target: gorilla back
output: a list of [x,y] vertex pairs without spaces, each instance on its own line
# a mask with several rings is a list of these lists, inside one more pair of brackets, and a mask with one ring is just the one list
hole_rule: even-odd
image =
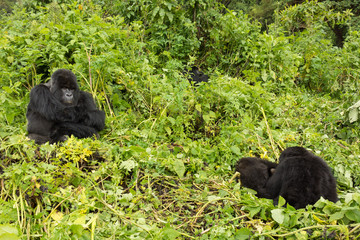
[[47,142],[54,143],[65,140],[68,136],[73,135],[79,138],[98,136],[98,131],[101,131],[105,125],[105,113],[97,109],[94,101],[90,93],[79,90],[76,77],[70,70],[63,69],[59,69],[52,74],[51,79],[48,83],[36,85],[30,92],[30,101],[28,105],[26,115],[28,122],[27,130],[29,134],[29,138],[35,140],[36,143],[41,144]]
[[282,152],[279,159],[279,164],[276,169],[274,174],[270,178],[266,185],[266,191],[269,198],[274,199],[274,204],[276,205],[278,201],[278,197],[281,196],[291,205],[297,209],[306,207],[309,204],[313,204],[322,197],[331,201],[336,202],[338,199],[336,189],[336,181],[332,174],[330,169],[324,160],[301,147],[290,147]]

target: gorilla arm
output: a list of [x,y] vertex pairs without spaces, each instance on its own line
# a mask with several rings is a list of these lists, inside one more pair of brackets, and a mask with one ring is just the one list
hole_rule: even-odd
[[97,131],[101,131],[105,126],[105,115],[104,111],[100,110],[97,109],[94,101],[90,93],[82,91],[81,90],[78,105],[81,110],[83,113],[82,118],[79,123],[81,123],[87,126],[95,128]]
[[269,170],[273,172],[273,174],[268,180],[265,187],[259,190],[258,193],[262,197],[275,200],[274,201],[274,205],[277,205],[278,198],[282,187],[283,181],[283,176],[284,172],[283,167],[282,165],[278,165],[276,169]]
[[30,93],[30,102],[28,106],[28,114],[38,113],[44,118],[50,121],[55,122],[61,122],[68,121],[73,122],[77,120],[78,110],[74,107],[67,107],[54,97],[47,86],[42,84],[39,84],[32,89]]
[[76,122],[64,122],[57,124],[51,135],[52,142],[56,142],[63,138],[63,136],[68,135],[68,136],[73,135],[79,138],[93,137],[94,136],[99,137],[97,132],[103,129],[105,125],[105,113],[102,111],[97,109],[94,101],[90,93],[85,92],[81,91],[77,107],[78,111],[77,113],[80,119]]

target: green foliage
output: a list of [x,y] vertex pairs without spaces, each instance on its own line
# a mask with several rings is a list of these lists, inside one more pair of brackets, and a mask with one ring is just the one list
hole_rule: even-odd
[[147,48],[155,55],[159,62],[165,62],[174,58],[184,60],[188,59],[188,55],[193,54],[198,50],[200,43],[197,37],[196,24],[192,16],[195,16],[198,10],[214,6],[213,2],[203,1],[196,2],[194,1],[162,0],[157,1],[143,0],[133,0],[129,1],[115,1],[112,3],[105,3],[108,9],[111,14],[119,15],[124,17],[127,23],[136,22],[141,22],[146,29],[143,36],[147,43]]
[[[306,1],[305,3],[287,8],[278,15],[279,23],[288,33],[293,34],[296,32],[297,36],[293,46],[294,51],[298,53],[303,60],[300,66],[298,82],[310,89],[320,92],[331,92],[336,95],[343,94],[345,89],[353,88],[357,86],[357,81],[353,81],[353,78],[357,78],[359,73],[358,69],[352,63],[347,60],[357,58],[358,53],[348,50],[346,45],[342,50],[336,47],[332,47],[333,43],[332,36],[332,31],[335,25],[346,25],[350,21],[352,14],[350,10],[339,12],[333,10],[329,2]],[[349,41],[358,41],[349,37]]]
[[[217,1],[147,0],[115,1],[42,1],[22,0],[11,14],[0,16],[0,142],[0,239],[40,238],[45,239],[249,239],[278,239],[357,238],[359,234],[360,181],[359,148],[360,129],[355,119],[358,109],[357,105],[350,108],[358,100],[360,49],[359,32],[350,30],[342,48],[334,47],[329,26],[351,22],[350,12],[340,13],[325,3],[310,1],[288,8],[274,16],[274,23],[263,33],[259,24],[240,11],[230,11]],[[336,203],[321,199],[313,206],[296,210],[280,198],[278,206],[273,206],[272,200],[256,198],[253,190],[244,188],[235,180],[233,166],[240,157],[257,156],[275,161],[284,148],[299,145],[308,148],[321,157],[330,165],[337,180],[340,200]],[[35,85],[47,81],[56,68],[69,68],[77,75],[81,89],[92,93],[98,106],[106,112],[106,128],[100,134],[100,140],[72,138],[58,145],[45,144],[38,146],[26,138],[26,109],[30,89]],[[211,79],[194,88],[182,74],[185,68],[197,64]],[[254,1],[242,1],[246,5]]]

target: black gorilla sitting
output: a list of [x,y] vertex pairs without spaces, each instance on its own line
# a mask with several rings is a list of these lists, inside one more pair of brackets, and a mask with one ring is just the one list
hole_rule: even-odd
[[192,65],[191,70],[185,70],[183,74],[188,78],[189,82],[193,84],[194,86],[198,86],[199,83],[204,82],[208,82],[209,76],[200,71],[197,66],[193,66]]
[[98,136],[97,132],[103,129],[105,124],[105,113],[97,109],[94,101],[90,93],[79,90],[76,77],[70,70],[63,69],[59,69],[52,74],[51,79],[48,83],[36,85],[30,92],[30,101],[28,105],[26,115],[28,122],[27,129],[29,134],[29,138],[34,140],[38,144],[42,144],[46,142],[54,143],[66,140],[68,136],[73,135],[79,138]]
[[251,157],[247,157],[241,159],[236,163],[235,170],[240,173],[240,179],[241,185],[245,187],[250,188],[257,191],[257,197],[266,197],[262,194],[264,193],[264,189],[268,180],[272,175],[277,167],[277,163],[272,162],[259,158]]
[[274,200],[274,205],[277,205],[279,196],[281,196],[291,205],[297,209],[306,207],[306,205],[315,203],[322,197],[331,201],[336,202],[338,199],[336,189],[336,181],[332,174],[330,169],[324,160],[301,147],[290,147],[283,151],[280,156],[278,165],[273,175],[269,179],[266,185],[266,190],[265,197],[269,198]]

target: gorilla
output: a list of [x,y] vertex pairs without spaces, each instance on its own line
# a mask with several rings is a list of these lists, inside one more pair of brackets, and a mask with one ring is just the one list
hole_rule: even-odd
[[247,158],[242,158],[236,163],[235,170],[240,173],[240,177],[241,185],[245,187],[250,188],[257,191],[257,197],[265,197],[264,193],[264,189],[268,180],[276,170],[274,169],[277,167],[277,163],[271,162],[260,158],[250,157],[245,157]]
[[275,171],[266,184],[265,194],[261,193],[263,196],[274,200],[274,205],[277,205],[279,196],[282,196],[286,201],[290,205],[297,209],[306,207],[306,205],[315,203],[322,197],[335,203],[338,200],[336,188],[336,181],[325,161],[302,147],[289,147],[282,152],[279,158],[279,163]]
[[76,77],[74,73],[66,69],[59,69],[53,73],[49,82],[37,85],[30,91],[30,101],[27,107],[27,111],[26,115],[28,123],[27,128],[29,138],[33,140],[38,144],[42,144],[47,142],[54,143],[66,140],[68,136],[73,135],[79,138],[85,138],[94,136],[98,137],[98,131],[101,131],[105,125],[105,115],[104,111],[98,110],[90,93],[79,90]]
[[197,66],[193,66],[192,65],[191,70],[187,70],[187,69],[182,73],[188,78],[189,82],[195,86],[197,86],[202,82],[208,82],[209,76],[200,71]]

